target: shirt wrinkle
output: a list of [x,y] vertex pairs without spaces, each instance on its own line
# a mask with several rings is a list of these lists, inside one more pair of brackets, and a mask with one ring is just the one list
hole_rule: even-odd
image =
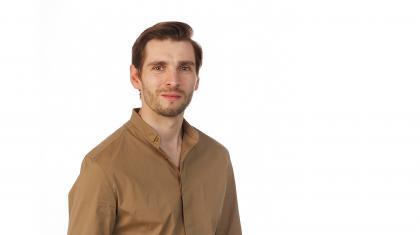
[[117,193],[114,186],[115,186],[112,180],[111,181],[109,177],[105,172],[104,170],[99,163],[98,165],[94,160],[94,157],[92,160],[92,164],[94,164],[99,168],[101,173],[105,179],[105,181],[106,183],[113,193],[113,195],[116,201],[117,197]]

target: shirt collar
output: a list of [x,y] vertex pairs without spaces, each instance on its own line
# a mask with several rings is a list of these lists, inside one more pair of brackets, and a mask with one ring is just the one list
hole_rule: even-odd
[[[160,148],[160,138],[157,132],[148,124],[142,118],[139,113],[140,108],[134,108],[132,111],[131,117],[129,122],[135,127],[133,131],[135,135],[139,137],[143,137],[156,148]],[[183,145],[191,146],[196,144],[199,138],[199,134],[197,130],[193,127],[184,119],[182,124],[183,132]]]

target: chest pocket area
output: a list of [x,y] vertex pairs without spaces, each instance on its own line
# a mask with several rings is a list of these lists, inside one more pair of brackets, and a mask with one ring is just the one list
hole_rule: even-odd
[[144,225],[149,227],[153,225],[157,226],[165,223],[169,220],[175,219],[180,212],[181,214],[181,201],[179,192],[175,191],[176,189],[172,187],[162,187],[158,184],[143,184],[139,181],[134,183],[130,184],[130,188],[127,188],[122,196],[119,207],[119,218],[121,222],[126,221],[128,223],[140,225]]

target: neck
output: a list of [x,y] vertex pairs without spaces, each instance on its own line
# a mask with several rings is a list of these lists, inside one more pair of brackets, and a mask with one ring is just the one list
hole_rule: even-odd
[[161,139],[161,145],[175,145],[177,146],[181,144],[182,138],[182,133],[183,113],[180,114],[174,117],[168,117],[157,114],[153,111],[146,107],[142,107],[139,112],[140,115],[146,123],[150,125],[157,132]]

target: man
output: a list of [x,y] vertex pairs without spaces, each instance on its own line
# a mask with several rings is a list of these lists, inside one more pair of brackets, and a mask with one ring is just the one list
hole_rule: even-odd
[[202,49],[191,37],[193,33],[191,26],[181,22],[163,22],[150,27],[141,34],[134,44],[132,50],[132,64],[130,68],[130,77],[132,85],[141,92],[142,107],[133,109],[130,120],[96,147],[84,158],[79,176],[69,193],[69,235],[208,235],[241,235],[241,229],[233,171],[228,152],[222,145],[187,123],[183,118],[184,112],[199,84],[198,76],[202,58]]

